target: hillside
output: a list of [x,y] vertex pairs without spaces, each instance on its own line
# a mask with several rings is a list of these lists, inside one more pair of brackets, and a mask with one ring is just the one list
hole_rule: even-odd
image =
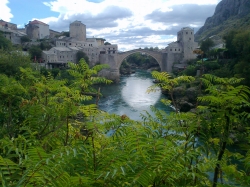
[[214,35],[217,35],[222,36],[228,32],[233,29],[241,29],[245,30],[250,29],[250,1],[248,0],[222,0],[216,7],[215,11],[213,16],[208,18],[207,19],[203,27],[202,27],[197,31],[195,35],[195,39],[196,41],[200,41]]

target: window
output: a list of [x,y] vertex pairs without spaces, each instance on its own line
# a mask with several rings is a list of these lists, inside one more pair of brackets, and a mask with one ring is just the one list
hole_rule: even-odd
[[191,38],[188,39],[191,40]]
[[191,34],[192,36],[192,31]]
[[188,32],[185,33],[188,34]]
[[176,49],[175,50],[176,52]]
[[179,50],[180,52],[180,49]]
[[172,51],[172,49],[169,50]]

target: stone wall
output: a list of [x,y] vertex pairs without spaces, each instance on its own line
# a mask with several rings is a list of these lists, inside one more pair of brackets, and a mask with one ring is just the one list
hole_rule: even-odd
[[117,64],[117,55],[113,56],[115,55],[104,54],[100,54],[100,63],[103,64],[107,64],[109,65],[109,69],[105,69],[100,72],[99,74],[100,76],[104,76],[106,78],[114,81],[115,82],[119,82],[120,78],[120,74],[118,65]]

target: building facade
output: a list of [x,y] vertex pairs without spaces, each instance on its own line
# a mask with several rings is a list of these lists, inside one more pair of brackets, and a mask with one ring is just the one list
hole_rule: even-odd
[[50,34],[49,27],[50,26],[42,22],[37,20],[32,20],[34,21],[31,21],[25,26],[26,30],[26,32],[29,37],[30,38],[34,40],[36,39],[40,39],[49,38]]
[[43,51],[43,55],[44,63],[54,64],[58,64],[62,63],[65,64],[69,62],[77,63],[77,60],[76,55],[78,51],[82,51],[83,52],[88,56],[90,63],[91,66],[95,65],[96,63],[100,62],[100,54],[117,54],[118,50],[118,46],[116,45],[104,45],[104,43],[105,39],[99,38],[87,38],[86,35],[86,26],[79,21],[73,21],[75,22],[71,23],[69,27],[70,31],[70,37],[62,36],[58,38],[55,42],[56,47],[54,47],[48,51]]
[[77,39],[77,41],[86,41],[86,25],[83,24],[79,21],[74,21],[74,22],[70,24],[70,37]]
[[0,22],[0,26],[3,28],[9,28],[11,30],[17,30],[17,25],[16,24],[7,22],[1,19]]
[[21,37],[26,35],[26,33],[22,32],[17,29],[17,25],[12,23],[6,22],[2,20],[0,20],[0,32],[2,32],[3,36],[7,39],[11,41],[12,44],[21,44]]

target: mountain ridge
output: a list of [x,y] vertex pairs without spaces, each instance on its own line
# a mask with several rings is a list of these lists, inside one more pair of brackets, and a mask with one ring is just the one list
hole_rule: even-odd
[[230,30],[237,29],[250,29],[250,0],[223,0],[218,3],[218,4],[215,9],[213,16],[207,18],[204,25],[195,33],[195,41],[201,41],[211,36],[216,35],[222,36],[229,32]]

